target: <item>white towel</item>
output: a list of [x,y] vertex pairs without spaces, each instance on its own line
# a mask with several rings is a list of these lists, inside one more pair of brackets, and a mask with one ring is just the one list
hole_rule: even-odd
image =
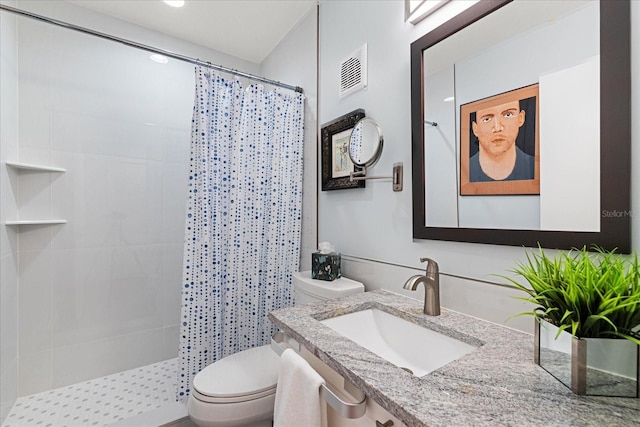
[[291,349],[287,349],[281,354],[277,387],[275,399],[274,418],[274,427],[322,427],[324,418],[325,406],[320,396],[320,386],[325,383],[324,378],[317,372],[299,355]]

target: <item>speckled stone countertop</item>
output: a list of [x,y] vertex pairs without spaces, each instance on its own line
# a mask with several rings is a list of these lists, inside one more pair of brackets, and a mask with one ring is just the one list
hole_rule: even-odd
[[[270,313],[269,317],[281,330],[304,346],[326,364],[350,381],[372,399],[409,426],[640,426],[640,398],[581,397],[576,395],[533,362],[533,336],[444,309],[439,317],[422,315],[422,302],[386,291],[373,291],[334,300],[278,310]],[[319,321],[324,319],[369,308],[377,308],[479,347],[470,353],[421,378],[417,378],[335,332]]]

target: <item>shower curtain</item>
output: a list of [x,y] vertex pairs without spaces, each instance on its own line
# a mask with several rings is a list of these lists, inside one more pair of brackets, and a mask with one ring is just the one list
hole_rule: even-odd
[[266,93],[262,85],[251,85],[245,90],[238,79],[226,80],[215,72],[199,66],[196,70],[196,89],[193,113],[190,170],[185,232],[177,398],[182,401],[189,393],[193,377],[210,363],[236,352],[268,343],[275,329],[267,317],[269,311],[292,305],[291,275],[299,266],[302,191],[303,95],[278,89]]

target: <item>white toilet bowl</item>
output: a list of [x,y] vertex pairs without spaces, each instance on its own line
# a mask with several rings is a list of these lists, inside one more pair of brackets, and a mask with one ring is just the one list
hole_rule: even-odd
[[[270,344],[239,352],[221,359],[208,366],[195,376],[187,405],[187,410],[192,421],[201,427],[272,427],[276,388],[278,373],[279,356],[271,349]],[[293,281],[296,305],[324,300],[364,292],[364,287],[361,283],[345,278],[340,278],[332,282],[312,279],[311,272],[293,273]]]
[[270,427],[272,423],[277,379],[279,356],[267,345],[242,351],[221,359],[207,367],[195,376],[187,407],[190,418],[200,427]]

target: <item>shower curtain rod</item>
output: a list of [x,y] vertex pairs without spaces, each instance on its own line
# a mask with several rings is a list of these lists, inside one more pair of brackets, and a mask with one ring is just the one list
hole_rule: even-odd
[[229,68],[203,61],[199,59],[178,54],[132,41],[82,27],[62,21],[54,19],[2,4],[0,4],[0,10],[10,12],[21,16],[26,17],[76,31],[123,44],[132,47],[150,52],[160,54],[175,59],[193,64],[207,67],[219,71],[227,73],[257,81],[303,93],[303,88],[290,85],[262,77],[253,75]]

